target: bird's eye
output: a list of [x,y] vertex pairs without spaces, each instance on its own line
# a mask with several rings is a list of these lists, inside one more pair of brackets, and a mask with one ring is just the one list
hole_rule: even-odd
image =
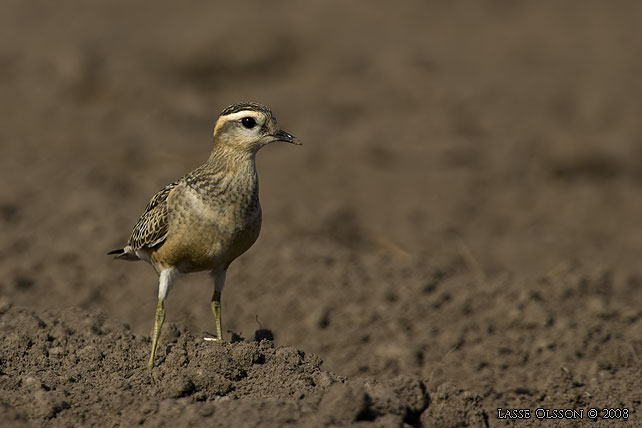
[[256,125],[256,122],[254,118],[250,117],[243,117],[241,121],[243,126],[246,128],[251,129]]

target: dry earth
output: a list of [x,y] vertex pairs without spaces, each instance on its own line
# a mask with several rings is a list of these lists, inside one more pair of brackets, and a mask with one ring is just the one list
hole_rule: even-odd
[[[21,427],[114,426],[342,426],[417,427],[640,426],[642,378],[642,198],[642,3],[630,1],[518,2],[491,0],[476,2],[239,2],[154,3],[5,0],[0,6],[0,383],[0,425]],[[214,119],[225,106],[246,99],[270,104],[284,128],[304,141],[304,147],[270,146],[258,155],[264,223],[258,243],[231,266],[222,305],[228,343],[212,345],[201,338],[213,328],[209,306],[210,286],[207,274],[184,277],[171,293],[157,368],[150,373],[139,370],[146,360],[156,300],[156,278],[150,266],[113,261],[104,253],[121,245],[151,195],[207,158]],[[535,409],[584,409],[582,419],[539,420]],[[628,420],[589,420],[587,412],[591,408],[627,409]],[[501,419],[497,409],[530,409],[530,420]]]

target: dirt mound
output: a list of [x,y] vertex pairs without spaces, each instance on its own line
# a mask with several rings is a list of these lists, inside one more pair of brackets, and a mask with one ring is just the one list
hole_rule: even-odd
[[314,423],[318,427],[362,421],[378,421],[386,426],[397,426],[404,421],[416,424],[429,401],[424,384],[417,378],[402,376],[383,383],[373,379],[348,379],[322,370],[320,358],[290,347],[276,347],[270,340],[249,341],[238,338],[235,343],[212,344],[170,325],[162,338],[164,346],[159,365],[150,372],[141,367],[149,347],[149,338],[136,336],[126,327],[109,321],[103,316],[76,309],[38,314],[25,308],[5,307],[0,319],[0,332],[4,338],[0,356],[0,399],[3,419],[28,426],[27,421],[36,426],[194,426],[225,419],[225,426],[246,426]]

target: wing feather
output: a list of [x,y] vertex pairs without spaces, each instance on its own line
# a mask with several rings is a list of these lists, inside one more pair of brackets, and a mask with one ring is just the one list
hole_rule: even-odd
[[127,244],[134,250],[146,248],[152,248],[161,244],[166,239],[168,231],[168,207],[167,200],[170,194],[180,183],[177,181],[166,186],[154,195],[146,207],[144,212],[134,227],[131,235]]

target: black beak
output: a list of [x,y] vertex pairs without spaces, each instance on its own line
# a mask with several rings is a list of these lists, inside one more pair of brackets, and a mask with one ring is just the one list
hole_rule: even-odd
[[278,130],[275,134],[272,135],[277,139],[274,141],[281,141],[289,143],[298,145],[302,145],[302,144],[297,138],[290,134],[282,130]]

